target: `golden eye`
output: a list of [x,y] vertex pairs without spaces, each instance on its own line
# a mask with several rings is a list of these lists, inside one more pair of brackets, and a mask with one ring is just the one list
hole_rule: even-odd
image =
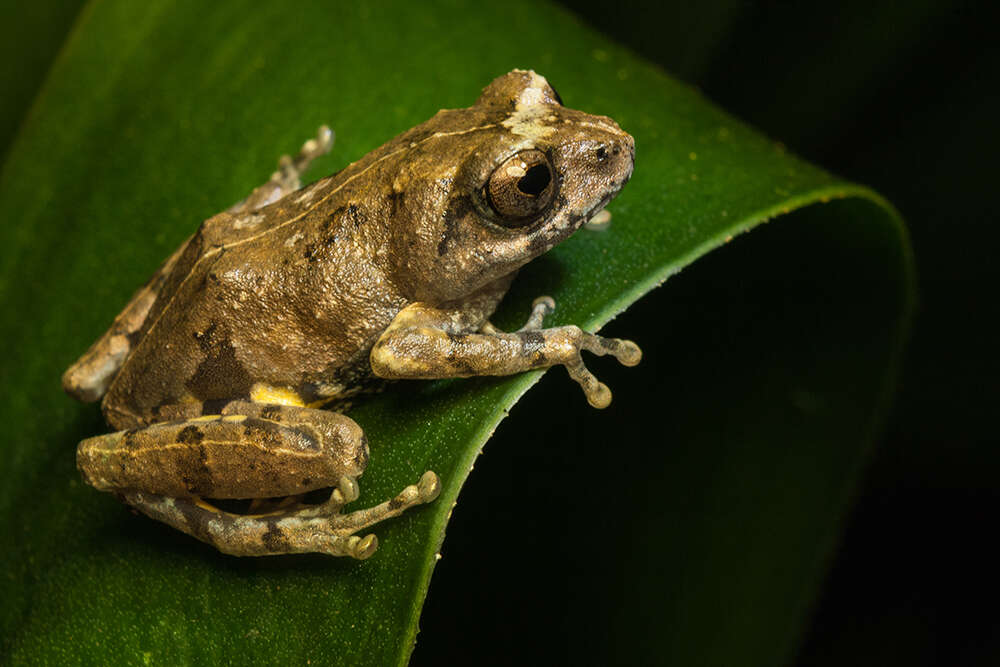
[[499,217],[498,224],[510,228],[521,227],[531,223],[548,205],[552,200],[555,187],[553,170],[545,154],[537,150],[525,150],[509,158],[494,171],[486,185],[485,192],[490,206]]

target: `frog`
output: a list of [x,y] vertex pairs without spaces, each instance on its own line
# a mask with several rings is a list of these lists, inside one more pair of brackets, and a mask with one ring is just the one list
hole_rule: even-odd
[[432,470],[380,505],[349,512],[344,508],[359,497],[358,479],[369,464],[369,445],[363,429],[345,413],[354,398],[397,380],[502,376],[562,365],[593,407],[607,407],[612,393],[585,367],[581,352],[612,356],[627,367],[639,363],[642,350],[632,341],[598,336],[573,325],[545,328],[542,321],[556,306],[550,296],[536,298],[524,327],[507,333],[489,322],[520,268],[563,241],[602,211],[631,178],[635,140],[612,119],[567,108],[544,76],[519,68],[493,80],[469,108],[443,110],[334,174],[302,187],[301,177],[312,161],[331,150],[334,134],[325,126],[293,156],[284,156],[270,179],[236,204],[203,222],[137,291],[106,332],[62,376],[64,390],[82,402],[101,401],[102,414],[114,432],[81,440],[77,448],[77,465],[85,483],[116,495],[129,506],[233,556],[315,553],[364,559],[374,554],[379,540],[367,528],[438,497],[442,481]]

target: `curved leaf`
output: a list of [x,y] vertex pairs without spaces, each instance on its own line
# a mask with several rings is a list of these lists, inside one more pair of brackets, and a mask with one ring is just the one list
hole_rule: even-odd
[[[751,603],[769,592],[780,595],[783,617],[752,623],[730,618],[734,649],[761,648],[759,656],[784,655],[816,581],[886,397],[911,298],[909,250],[898,217],[876,196],[803,163],[553,7],[514,3],[470,8],[393,3],[370,6],[298,5],[291,15],[275,5],[108,2],[87,5],[13,147],[0,177],[2,333],[12,351],[2,366],[10,396],[0,410],[8,427],[0,480],[0,524],[16,545],[5,552],[3,651],[10,660],[21,661],[245,662],[404,663],[412,650],[420,609],[454,501],[483,444],[510,407],[539,376],[401,384],[351,413],[372,441],[372,460],[358,505],[372,504],[433,468],[446,483],[437,503],[378,528],[381,550],[365,563],[311,556],[240,560],[226,557],[142,518],[81,484],[74,468],[74,442],[105,429],[94,406],[77,406],[59,392],[59,374],[104,328],[132,291],[199,221],[238,199],[270,173],[276,156],[293,149],[322,122],[338,130],[338,146],[315,170],[332,171],[444,107],[468,106],[491,78],[515,67],[533,67],[554,82],[568,105],[613,117],[637,139],[635,178],[613,206],[614,221],[607,232],[582,232],[524,271],[499,316],[501,326],[519,322],[533,296],[549,292],[559,303],[552,322],[597,327],[701,255],[770,218],[820,202],[845,200],[807,209],[791,223],[767,229],[768,252],[733,261],[761,292],[733,297],[729,280],[705,281],[705,290],[736,305],[721,332],[756,320],[750,306],[768,299],[788,307],[760,311],[769,325],[745,333],[727,365],[710,367],[688,347],[660,346],[665,319],[626,334],[665,356],[691,392],[661,381],[646,390],[668,399],[672,459],[645,466],[639,453],[625,460],[635,489],[668,487],[710,504],[789,510],[794,493],[756,495],[732,490],[769,488],[772,475],[757,474],[767,452],[784,451],[785,472],[793,476],[827,461],[836,468],[824,485],[806,484],[793,527],[808,526],[812,532],[788,532],[783,553],[797,574],[768,589],[768,550],[733,579],[727,599]],[[672,591],[674,602],[622,627],[623,636],[670,627],[668,653],[683,655],[697,646],[683,629],[713,615],[711,588],[739,545],[768,543],[761,522],[698,523],[713,513],[683,513],[684,497],[620,522],[618,533],[640,524],[663,538],[694,530],[684,560],[667,561],[690,583],[678,583],[650,560],[632,563],[648,590]],[[585,496],[559,513],[571,522],[594,504]],[[765,271],[790,258],[802,281]],[[584,403],[577,389],[564,381],[552,390]],[[597,469],[585,481],[596,484],[613,471]],[[802,441],[809,457],[787,456]],[[690,312],[714,312],[710,299]],[[740,391],[714,394],[712,387],[738,387]]]

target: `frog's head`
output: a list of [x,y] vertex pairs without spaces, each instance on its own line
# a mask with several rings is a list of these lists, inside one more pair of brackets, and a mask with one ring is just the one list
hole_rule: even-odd
[[[410,230],[405,234],[407,273],[431,278],[412,289],[414,298],[429,300],[457,299],[512,272],[567,238],[607,204],[631,177],[634,159],[634,140],[611,119],[566,108],[546,79],[531,71],[515,70],[493,81],[470,109],[440,111],[434,118],[407,134],[420,155],[410,165],[429,174],[429,180],[413,190],[424,194],[423,213],[409,215]],[[416,172],[410,170],[409,184],[421,179]]]

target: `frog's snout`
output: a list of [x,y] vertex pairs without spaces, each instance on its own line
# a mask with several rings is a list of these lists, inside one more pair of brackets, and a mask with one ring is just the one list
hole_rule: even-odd
[[631,136],[625,133],[622,152],[624,164],[623,167],[623,175],[621,181],[622,186],[629,181],[634,168],[635,154],[635,149],[634,140]]
[[594,151],[594,158],[603,172],[609,176],[611,181],[620,187],[628,181],[633,171],[635,155],[634,138],[630,135],[620,130],[613,133],[606,133]]

